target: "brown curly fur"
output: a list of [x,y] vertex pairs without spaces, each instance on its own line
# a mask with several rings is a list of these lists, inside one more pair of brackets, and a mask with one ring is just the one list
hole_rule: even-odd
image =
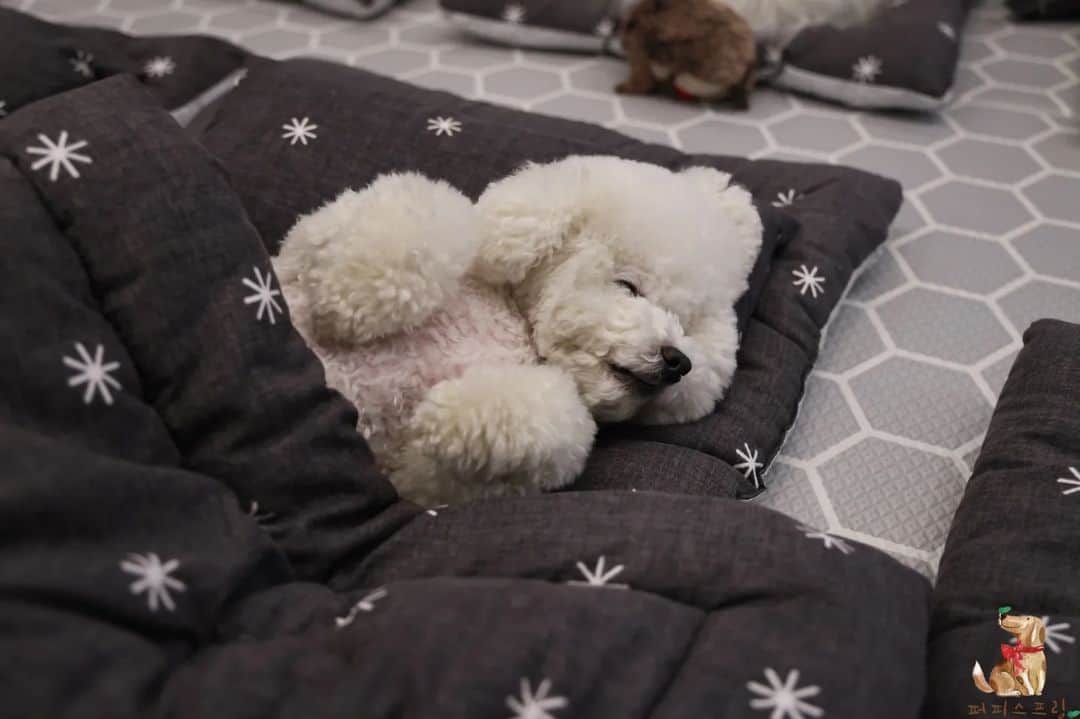
[[745,20],[721,0],[641,0],[627,19],[622,34],[622,44],[630,65],[630,78],[616,87],[619,93],[648,94],[669,84],[656,78],[652,69],[653,62],[670,69],[672,77],[684,72],[706,82],[723,88],[723,95],[738,108],[749,108],[749,95],[754,85],[757,54],[753,31]]

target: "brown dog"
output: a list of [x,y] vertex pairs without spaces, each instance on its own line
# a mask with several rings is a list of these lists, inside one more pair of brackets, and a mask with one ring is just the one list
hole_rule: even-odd
[[1039,618],[1031,616],[1014,616],[1006,614],[999,618],[999,626],[1016,637],[1016,644],[1001,644],[1003,660],[995,665],[987,682],[980,664],[976,661],[972,673],[973,680],[977,688],[984,693],[994,693],[998,696],[1038,696],[1042,694],[1046,679],[1046,660],[1044,650],[1045,626]]
[[630,78],[615,88],[620,93],[647,94],[668,84],[680,97],[691,99],[727,99],[740,109],[749,108],[749,96],[754,86],[757,51],[753,32],[748,23],[722,0],[641,0],[627,19],[622,35],[622,45],[630,65]]

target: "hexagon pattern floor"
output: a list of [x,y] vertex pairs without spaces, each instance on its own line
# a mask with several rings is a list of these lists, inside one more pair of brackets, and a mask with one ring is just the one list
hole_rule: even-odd
[[409,0],[385,18],[366,25],[290,6],[250,0],[5,0],[47,18],[115,27],[134,33],[204,32],[219,35],[276,58],[313,54],[418,83],[526,109],[597,122],[638,137],[695,151],[844,163],[891,175],[904,182],[907,201],[886,247],[855,280],[829,328],[819,366],[810,379],[798,422],[767,478],[771,486],[764,503],[815,526],[880,547],[929,576],[934,574],[950,520],[1025,326],[1045,315],[1080,321],[1080,139],[1071,114],[1080,92],[1080,29],[1077,25],[1012,26],[998,0],[983,2],[965,33],[954,106],[935,118],[858,113],[765,89],[755,96],[752,111],[741,114],[663,100],[616,97],[610,90],[625,72],[620,60],[521,51],[477,45],[443,25],[433,0]]

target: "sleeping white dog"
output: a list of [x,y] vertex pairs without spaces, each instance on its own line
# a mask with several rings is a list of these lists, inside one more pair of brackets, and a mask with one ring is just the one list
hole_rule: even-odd
[[897,4],[897,0],[715,0],[726,4],[735,10],[749,23],[758,41],[770,46],[783,47],[802,30],[813,25],[826,24],[842,27],[857,25],[866,22],[884,7]]
[[734,305],[743,291],[760,247],[762,226],[749,194],[720,172],[702,167],[675,173],[657,166],[609,157],[572,157],[546,165],[530,165],[489,187],[475,205],[451,186],[413,174],[386,175],[359,192],[350,190],[296,223],[274,263],[295,325],[325,365],[328,383],[354,402],[359,412],[358,427],[402,496],[428,504],[562,487],[582,472],[599,421],[682,422],[704,417],[724,394],[734,373],[738,338]]

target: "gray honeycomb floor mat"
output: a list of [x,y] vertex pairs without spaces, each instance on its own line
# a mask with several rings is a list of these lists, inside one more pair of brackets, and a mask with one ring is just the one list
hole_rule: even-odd
[[317,56],[362,67],[405,80],[511,106],[599,123],[640,138],[692,151],[842,163],[892,175],[905,185],[906,202],[885,249],[858,274],[831,322],[797,422],[767,479],[771,487],[763,502],[816,527],[879,547],[931,577],[935,572],[950,521],[979,448],[994,403],[1029,322],[1042,316],[1080,321],[1080,140],[1073,115],[1080,91],[1080,28],[1076,25],[1012,25],[998,0],[982,2],[965,32],[954,105],[933,118],[855,112],[767,89],[756,94],[751,112],[740,113],[659,99],[618,97],[611,90],[624,74],[623,63],[609,58],[537,53],[475,44],[444,24],[433,0],[408,0],[381,20],[365,24],[289,5],[245,0],[6,0],[2,3],[57,21],[104,25],[136,33],[202,32],[220,36],[272,57]]

